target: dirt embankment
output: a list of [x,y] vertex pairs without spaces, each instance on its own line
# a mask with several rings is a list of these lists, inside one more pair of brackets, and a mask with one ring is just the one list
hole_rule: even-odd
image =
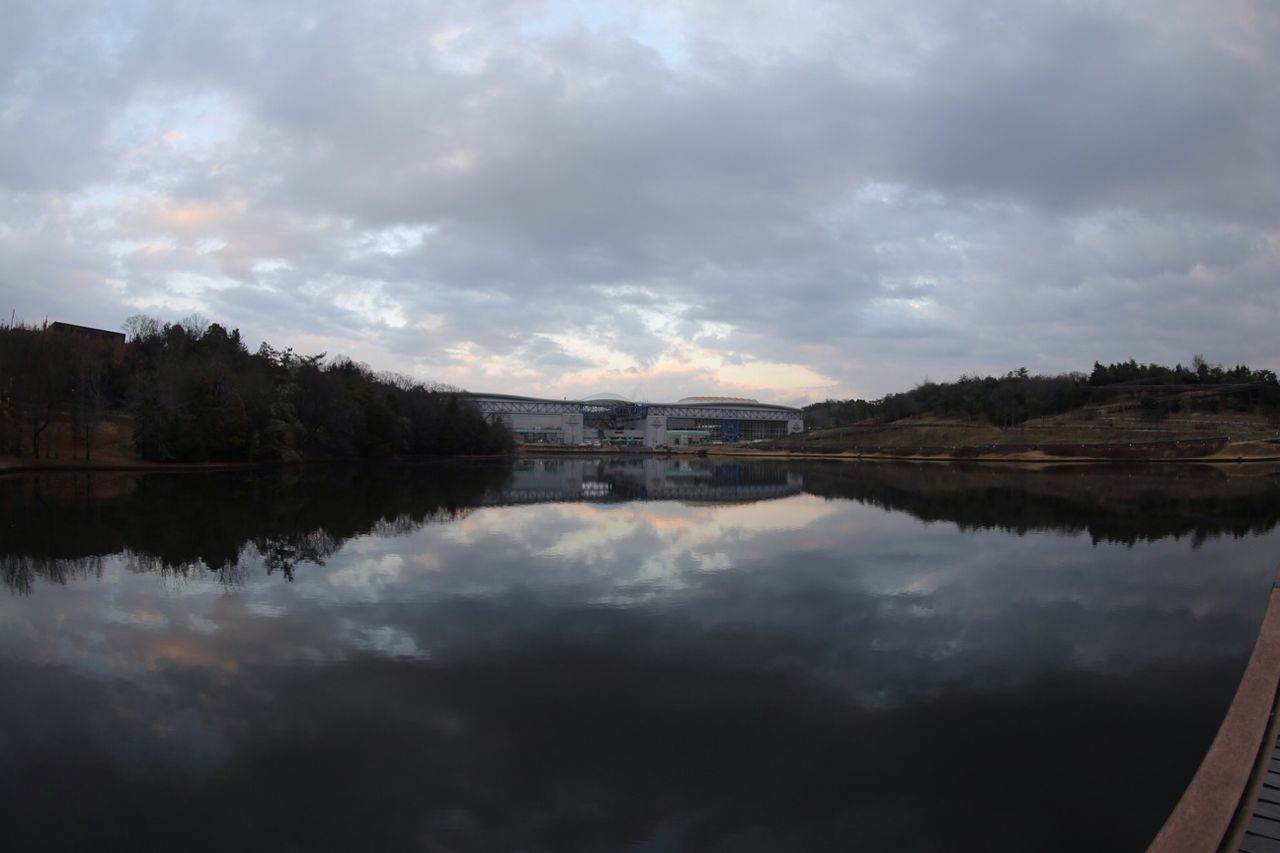
[[148,461],[139,456],[133,446],[133,418],[124,412],[110,412],[102,418],[95,432],[92,450],[87,459],[82,442],[74,447],[71,425],[66,420],[54,421],[41,435],[41,449],[39,457],[5,455],[0,453],[0,472],[60,469],[83,470],[130,470],[139,469],[194,470],[238,468],[255,464],[242,462],[168,463]]
[[754,451],[793,456],[830,456],[930,460],[973,460],[1026,462],[1049,461],[1259,461],[1280,459],[1280,426],[1261,416],[1199,414],[1153,422],[1119,412],[1095,409],[1072,415],[1031,420],[1015,427],[1002,428],[983,422],[952,421],[929,418],[908,419],[890,424],[868,423],[814,430],[783,440],[752,445]]
[[150,464],[141,459],[133,448],[133,420],[125,413],[112,412],[103,417],[96,428],[91,452],[86,460],[82,438],[78,447],[73,441],[71,425],[68,421],[60,420],[49,425],[40,436],[41,448],[39,457],[0,455],[0,470],[36,468],[85,468],[143,467]]

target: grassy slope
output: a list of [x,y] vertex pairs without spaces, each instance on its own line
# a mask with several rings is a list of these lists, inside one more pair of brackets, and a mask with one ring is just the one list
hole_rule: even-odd
[[764,449],[809,453],[848,453],[896,456],[1026,457],[1121,456],[1132,458],[1220,458],[1280,456],[1280,427],[1262,416],[1236,413],[1172,415],[1161,421],[1143,420],[1133,403],[1084,408],[1068,414],[1032,420],[1015,427],[1000,428],[983,421],[965,421],[924,417],[908,419],[888,424],[868,423],[814,430],[793,438],[756,446]]

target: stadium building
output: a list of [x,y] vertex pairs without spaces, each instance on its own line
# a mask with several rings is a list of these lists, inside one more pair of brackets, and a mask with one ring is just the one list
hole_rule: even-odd
[[796,408],[759,402],[753,399],[726,397],[686,397],[674,403],[631,402],[615,394],[599,394],[580,400],[558,400],[511,395],[471,393],[466,395],[489,420],[502,420],[521,444],[584,445],[654,447],[675,445],[736,444],[779,438],[804,431],[803,414]]

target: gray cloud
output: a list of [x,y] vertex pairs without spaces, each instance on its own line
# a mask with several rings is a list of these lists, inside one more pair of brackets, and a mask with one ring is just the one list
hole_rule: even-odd
[[[1261,3],[1096,4],[1003,2],[976,12],[927,1],[904,13],[878,3],[779,18],[776,10],[664,3],[639,12],[590,14],[560,3],[326,5],[181,7],[139,1],[109,5],[13,3],[0,46],[0,297],[27,320],[50,315],[112,327],[139,309],[176,317],[195,309],[277,344],[343,349],[387,369],[424,371],[469,387],[552,392],[624,369],[653,398],[695,390],[680,383],[720,384],[718,365],[776,362],[808,368],[808,381],[765,373],[750,387],[785,399],[882,393],[921,379],[978,370],[1085,368],[1095,358],[1186,359],[1192,351],[1273,366],[1280,354],[1267,330],[1280,320],[1275,239],[1280,212],[1280,110],[1272,94],[1280,63],[1280,13]],[[512,358],[530,368],[515,387],[496,387]]]

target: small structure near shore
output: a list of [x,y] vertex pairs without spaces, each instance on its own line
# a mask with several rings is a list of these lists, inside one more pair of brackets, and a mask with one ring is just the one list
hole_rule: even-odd
[[112,353],[113,357],[117,359],[123,356],[126,338],[124,333],[73,324],[59,321],[55,321],[47,325],[47,331],[51,333],[76,337],[93,343]]

